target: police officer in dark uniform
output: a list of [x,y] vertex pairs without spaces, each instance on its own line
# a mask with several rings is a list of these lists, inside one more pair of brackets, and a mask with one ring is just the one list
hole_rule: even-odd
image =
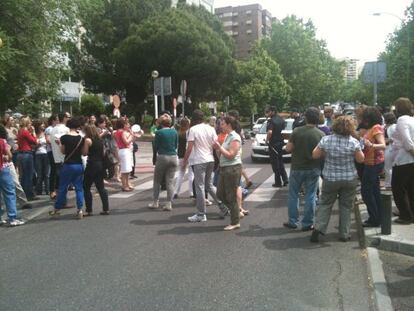
[[271,186],[278,188],[288,185],[288,177],[284,166],[283,159],[283,149],[284,143],[281,131],[286,128],[286,123],[284,119],[279,116],[275,107],[271,106],[266,109],[265,113],[268,118],[267,127],[267,136],[266,141],[269,147],[270,160],[275,177],[275,183]]

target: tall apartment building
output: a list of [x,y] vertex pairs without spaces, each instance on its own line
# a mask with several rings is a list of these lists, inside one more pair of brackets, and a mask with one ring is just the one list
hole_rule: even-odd
[[[214,0],[186,0],[186,3],[190,5],[192,4],[200,6],[204,6],[207,10],[213,14],[214,12],[213,7],[214,9]],[[178,1],[179,0],[172,0],[172,6],[174,7],[177,5]]]
[[346,64],[345,76],[345,80],[349,82],[353,81],[358,79],[359,72],[358,63],[358,59],[354,59],[346,58],[344,60]]
[[226,33],[234,39],[236,48],[236,57],[240,59],[248,58],[252,51],[252,48],[256,42],[264,37],[270,36],[272,23],[272,17],[271,13],[264,9],[258,4],[253,4],[251,5],[240,6],[234,7],[230,6],[215,9],[215,13],[222,22]]

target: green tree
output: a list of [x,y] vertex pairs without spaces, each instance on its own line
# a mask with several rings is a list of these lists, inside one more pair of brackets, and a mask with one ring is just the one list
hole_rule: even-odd
[[403,96],[413,98],[414,94],[414,91],[412,87],[414,78],[414,43],[414,23],[413,19],[414,11],[414,2],[407,9],[405,13],[405,19],[402,23],[400,28],[390,35],[385,51],[379,55],[379,59],[387,63],[387,80],[378,87],[378,100],[381,105],[390,105],[396,98]]
[[66,41],[72,38],[75,21],[76,5],[73,1],[65,0],[44,0],[35,3],[29,0],[1,0],[0,5],[0,36],[5,43],[0,49],[0,112],[10,107],[15,107],[18,103],[23,102],[27,105],[34,103],[33,108],[41,108],[40,101],[53,97],[57,92],[62,76],[68,71],[62,54]]
[[91,95],[87,94],[89,95],[83,95],[81,99],[80,110],[81,114],[87,116],[93,115],[98,116],[104,113],[105,111],[105,107],[103,101],[99,96],[95,95]]
[[263,46],[268,52],[271,57],[279,64],[284,78],[292,89],[291,96],[291,105],[302,108],[312,105],[334,100],[339,96],[338,92],[341,88],[343,81],[343,75],[344,65],[331,57],[324,41],[316,39],[316,30],[311,21],[306,22],[294,16],[290,16],[273,24],[272,33],[270,39],[263,41]]
[[171,76],[173,80],[173,91],[175,95],[178,93],[180,80],[188,80],[189,90],[193,102],[198,102],[204,100],[211,100],[223,95],[227,85],[231,84],[230,76],[233,69],[232,49],[223,38],[223,34],[216,31],[189,11],[184,9],[171,9],[163,12],[163,14],[150,17],[140,25],[131,27],[129,36],[121,43],[114,53],[117,65],[115,71],[120,80],[126,87],[128,103],[130,103],[129,97],[132,93],[139,96],[146,95],[148,81],[152,70],[157,69],[162,76]]
[[264,111],[265,106],[272,104],[277,106],[279,110],[283,110],[284,106],[289,100],[290,88],[282,76],[279,66],[268,54],[263,48],[257,48],[251,58],[245,61],[238,61],[236,64],[236,72],[234,82],[233,104],[232,108],[238,109],[241,114],[247,116],[256,113]]

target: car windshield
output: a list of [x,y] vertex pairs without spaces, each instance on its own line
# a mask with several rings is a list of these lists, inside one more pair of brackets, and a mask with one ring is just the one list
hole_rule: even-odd
[[262,124],[267,120],[264,118],[260,118],[255,122],[258,124]]
[[267,132],[267,122],[268,121],[264,122],[259,131],[259,134],[266,134]]

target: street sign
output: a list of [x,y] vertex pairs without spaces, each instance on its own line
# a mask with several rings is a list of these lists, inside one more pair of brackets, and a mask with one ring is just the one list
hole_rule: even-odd
[[378,83],[386,81],[387,76],[387,72],[386,63],[384,62],[367,62],[364,64],[363,73],[363,79],[365,83],[373,83],[377,82]]
[[160,77],[154,80],[154,94],[160,96],[172,95],[171,79],[171,77]]
[[182,95],[186,95],[187,91],[187,82],[186,80],[182,80],[180,86],[180,94]]

